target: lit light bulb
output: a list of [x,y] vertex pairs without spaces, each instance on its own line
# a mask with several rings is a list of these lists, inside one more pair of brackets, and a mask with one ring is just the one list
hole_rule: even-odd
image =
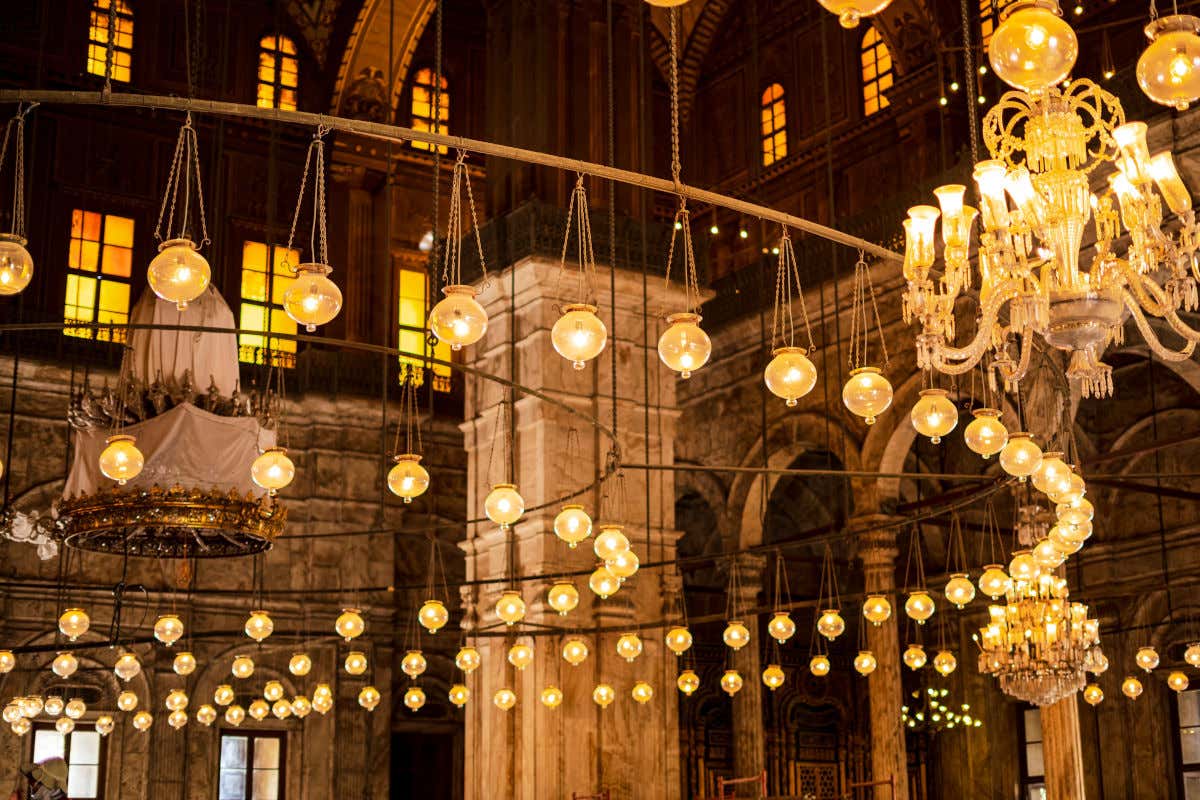
[[807,395],[814,388],[817,377],[816,369],[803,348],[790,346],[775,349],[772,353],[773,357],[764,370],[764,381],[772,394],[785,400],[788,407],[795,407],[800,399]]
[[1184,656],[1185,661],[1190,665],[1196,667],[1200,667],[1200,643],[1191,643],[1185,651]]
[[832,609],[828,609],[823,611],[816,623],[818,632],[827,639],[831,641],[835,639],[843,633],[845,629],[845,622],[838,610]]
[[271,714],[281,721],[288,718],[292,715],[292,703],[284,699],[280,699],[271,704]]
[[95,731],[102,736],[106,736],[111,733],[115,726],[115,720],[109,715],[101,715],[96,719],[95,726]]
[[184,626],[178,615],[168,614],[159,617],[154,626],[154,637],[169,648],[183,636]]
[[1071,475],[1071,471],[1068,465],[1062,460],[1060,452],[1045,452],[1038,468],[1033,474],[1031,479],[1035,488],[1048,495],[1054,494],[1069,488]]
[[75,729],[75,722],[73,719],[66,717],[62,717],[56,721],[55,726],[56,731],[63,736],[69,735]]
[[448,612],[444,605],[438,600],[427,600],[419,610],[418,617],[419,623],[432,634],[436,634],[448,621]]
[[858,26],[863,17],[871,16],[880,12],[890,4],[892,0],[818,0],[821,6],[838,17],[840,25],[846,29],[852,29]]
[[529,644],[521,643],[516,643],[508,650],[507,659],[510,664],[518,670],[523,670],[534,662],[534,650]]
[[512,625],[523,619],[526,611],[526,605],[518,592],[514,590],[505,590],[496,602],[495,609],[496,616],[508,625]]
[[224,714],[224,718],[227,723],[234,727],[238,727],[244,722],[246,715],[245,709],[240,705],[235,704],[228,707]]
[[287,455],[286,449],[282,447],[271,447],[258,456],[251,465],[251,476],[254,483],[267,491],[269,496],[274,496],[278,491],[291,483],[295,475],[295,467],[292,461]]
[[643,705],[649,702],[653,696],[653,690],[651,686],[644,681],[638,681],[633,687],[631,691],[632,698],[638,703]]
[[64,679],[71,677],[78,670],[78,661],[72,652],[63,652],[58,654],[51,664],[51,671],[57,676]]
[[809,667],[810,673],[817,677],[824,677],[828,675],[831,669],[831,664],[827,656],[823,654],[818,654],[810,658]]
[[567,543],[569,547],[574,548],[591,535],[592,527],[592,520],[582,505],[574,504],[564,505],[552,524],[557,537]]
[[360,609],[354,608],[344,608],[335,622],[335,630],[347,643],[361,635],[365,629],[365,623],[361,615]]
[[51,695],[46,698],[43,706],[43,710],[46,715],[52,717],[56,717],[63,713],[65,706],[65,702],[61,696],[55,695]]
[[620,581],[608,571],[605,565],[601,564],[589,577],[589,588],[598,596],[602,599],[606,599],[616,593],[620,587]]
[[671,314],[666,320],[668,326],[659,339],[657,348],[660,358],[665,365],[679,374],[682,379],[690,378],[692,372],[704,366],[710,358],[712,347],[710,337],[700,328],[701,317],[697,314],[687,312]]
[[943,389],[927,389],[920,392],[920,398],[910,411],[910,419],[918,433],[929,438],[934,445],[940,443],[943,436],[947,435],[956,428],[958,420],[958,411],[954,403],[949,399],[948,392]]
[[635,633],[628,633],[619,637],[616,644],[616,648],[617,654],[628,662],[632,662],[643,652],[643,644],[639,636]]
[[1083,692],[1084,699],[1090,706],[1095,706],[1102,702],[1104,698],[1103,690],[1096,683],[1090,683],[1085,688]]
[[260,643],[270,636],[274,629],[273,621],[267,612],[259,610],[251,613],[246,622],[244,627],[244,631],[247,636],[255,641]]
[[1144,30],[1151,42],[1139,59],[1136,72],[1138,83],[1151,101],[1183,111],[1200,97],[1200,23],[1196,16],[1176,14],[1153,19]]
[[463,646],[457,653],[455,659],[455,663],[458,668],[465,673],[469,674],[478,668],[481,664],[481,657],[477,649],[471,646]]
[[134,436],[126,434],[118,434],[106,438],[106,446],[99,458],[99,468],[103,475],[123,486],[142,472],[145,460],[143,455],[136,445]]
[[178,238],[161,242],[159,252],[150,262],[147,272],[147,281],[154,293],[164,301],[175,303],[178,310],[184,310],[189,303],[202,295],[211,281],[211,269],[208,262],[198,251],[197,245],[187,238]]
[[22,715],[26,718],[33,718],[39,715],[44,708],[44,702],[40,696],[28,696],[21,699]]
[[340,310],[343,300],[341,292],[336,285],[328,276],[333,269],[325,264],[309,262],[298,265],[296,275],[284,293],[283,304],[286,314],[297,323],[305,326],[306,332],[314,332],[319,325],[323,325],[333,320]]
[[593,549],[596,557],[605,562],[629,550],[631,545],[628,539],[624,534],[622,526],[614,524],[605,524],[600,526],[600,531],[593,542]]
[[954,654],[947,650],[940,650],[935,656],[933,660],[934,669],[943,676],[947,676],[954,672],[957,666],[957,660]]
[[369,711],[374,711],[382,699],[380,693],[376,687],[368,685],[362,688],[358,695],[358,704]]
[[615,692],[609,684],[601,683],[594,688],[592,695],[593,701],[603,709],[608,707],[615,699]]
[[503,688],[496,691],[493,697],[493,702],[496,707],[505,711],[510,710],[515,704],[517,699],[515,694],[511,689]]
[[27,241],[23,238],[10,233],[0,233],[0,296],[10,296],[20,293],[30,283],[33,273],[33,261],[26,247]]
[[197,664],[195,657],[191,652],[183,651],[174,656],[172,667],[174,672],[178,675],[186,677],[195,671]]
[[743,686],[743,680],[738,671],[734,669],[729,669],[725,671],[720,680],[720,686],[730,697],[734,696]]
[[206,704],[202,704],[196,711],[196,721],[207,727],[211,726],[217,719],[217,711],[212,705]]
[[12,671],[16,665],[16,659],[13,653],[9,650],[0,650],[0,674],[6,674]]
[[174,689],[169,692],[165,700],[164,705],[168,711],[173,711],[186,709],[189,703],[189,699],[186,693],[179,689]]
[[1181,671],[1176,670],[1171,672],[1167,679],[1167,683],[1170,688],[1177,693],[1182,693],[1188,689],[1190,681],[1186,674]]
[[887,598],[882,595],[872,594],[867,597],[864,601],[863,610],[864,618],[871,622],[876,626],[880,625],[891,617],[892,610],[891,605]]
[[139,732],[145,732],[149,730],[153,723],[153,716],[148,712],[143,710],[136,713],[133,718],[132,723],[134,728]]
[[725,644],[732,649],[736,651],[748,644],[750,640],[750,632],[746,626],[739,620],[730,620],[724,630],[722,638]]
[[781,667],[777,664],[769,664],[762,672],[761,679],[764,685],[773,692],[784,684],[785,678],[785,674]]
[[583,640],[576,638],[570,638],[564,644],[562,650],[562,655],[563,659],[573,666],[577,666],[583,662],[589,656],[589,649],[587,645]]
[[307,676],[311,670],[312,666],[312,660],[310,656],[305,653],[296,653],[290,658],[288,667],[290,673],[296,676],[301,677]]
[[1000,565],[986,565],[979,581],[979,588],[984,594],[996,599],[1008,592],[1012,586],[1012,580]]
[[499,526],[505,528],[518,521],[524,512],[524,501],[514,484],[506,483],[495,484],[485,499],[484,505],[485,515]]
[[1041,449],[1027,432],[1016,432],[1011,434],[1000,452],[999,462],[1002,468],[1006,473],[1023,481],[1040,467],[1043,456]]
[[64,611],[58,621],[58,630],[72,642],[87,632],[90,626],[90,618],[83,609],[71,608]]
[[561,705],[563,698],[563,694],[562,690],[555,686],[548,686],[541,691],[539,699],[542,705],[550,709],[554,709]]
[[976,592],[975,587],[969,579],[966,573],[953,573],[945,588],[944,592],[948,601],[954,604],[960,610],[974,599]]
[[1147,672],[1154,670],[1160,664],[1160,659],[1156,650],[1153,647],[1147,646],[1139,649],[1135,655],[1135,661],[1138,666]]
[[860,675],[867,676],[874,672],[877,667],[877,661],[872,652],[868,650],[861,650],[856,656],[853,663],[854,668]]
[[678,656],[687,651],[693,645],[693,637],[689,630],[684,626],[677,626],[670,629],[665,636],[665,642],[667,647]]
[[221,707],[225,707],[232,703],[236,696],[232,687],[226,684],[221,684],[214,691],[213,699],[215,704]]
[[621,582],[637,573],[640,564],[639,557],[630,549],[605,561],[605,569]]
[[598,356],[605,348],[607,336],[606,327],[596,314],[597,308],[591,305],[580,303],[565,306],[563,314],[555,323],[551,331],[551,341],[554,348],[561,356],[571,362],[575,370],[582,370],[586,362]]
[[266,701],[273,703],[283,697],[284,693],[284,686],[277,680],[270,680],[264,685],[263,696]]
[[1070,25],[1061,19],[1057,0],[1037,0],[1037,2],[1015,4],[1005,13],[999,26],[994,30],[987,49],[992,69],[1006,83],[1015,88],[1035,94],[1062,82],[1070,74],[1078,55],[1078,40]]
[[1035,581],[1041,573],[1041,569],[1033,557],[1030,550],[1020,550],[1015,552],[1009,564],[1008,573],[1013,581],[1018,581],[1028,583]]
[[428,472],[420,463],[421,455],[405,453],[394,456],[394,465],[390,470],[387,477],[387,482],[390,492],[402,498],[405,503],[410,503],[415,498],[425,493],[430,484],[430,477]]
[[368,663],[366,656],[362,651],[350,651],[347,656],[344,662],[344,668],[347,673],[353,676],[358,676],[364,674],[367,668]]
[[231,674],[238,679],[247,679],[253,674],[255,667],[253,659],[247,656],[238,656],[233,659],[231,667]]
[[874,424],[878,415],[884,412],[891,404],[893,396],[892,386],[877,367],[863,367],[852,370],[843,390],[842,396],[844,404],[852,413],[863,418],[867,425]]
[[973,411],[973,419],[964,430],[964,440],[969,449],[987,459],[1003,450],[1008,440],[1008,433],[1006,428],[1000,420],[1001,412],[995,409],[981,408]]
[[470,695],[470,690],[466,685],[459,683],[452,686],[448,692],[448,698],[453,705],[460,708],[464,706],[469,701]]
[[935,603],[928,593],[922,590],[911,592],[905,602],[905,611],[907,616],[920,624],[924,624],[935,612]]
[[427,661],[421,650],[408,650],[402,660],[401,667],[402,671],[408,676],[414,679],[425,672],[427,668]]
[[64,708],[64,713],[70,718],[74,720],[78,720],[86,713],[87,709],[86,703],[80,698],[76,697],[67,702]]
[[313,693],[312,704],[314,710],[323,715],[327,714],[333,707],[334,703],[332,693],[328,684],[321,683]]
[[426,697],[424,691],[419,687],[414,686],[407,689],[403,699],[404,704],[410,711],[415,712],[421,709],[424,705],[426,701]]
[[767,626],[768,632],[771,637],[781,644],[785,643],[795,634],[796,626],[789,613],[785,611],[776,611]]
[[[29,733],[32,728],[32,724],[29,719],[22,717],[11,724],[11,729],[14,734],[18,736],[23,736]],[[0,272],[0,280],[4,277]]]
[[1032,558],[1041,570],[1049,572],[1054,570],[1064,562],[1066,555],[1059,550],[1052,539],[1046,538],[1038,542],[1032,550]]
[[1133,676],[1127,676],[1122,683],[1121,688],[1123,694],[1131,700],[1135,700],[1143,693],[1143,687],[1140,680]]
[[479,341],[486,333],[488,322],[486,311],[475,299],[476,293],[474,287],[463,285],[448,285],[442,289],[444,298],[436,304],[429,314],[429,324],[431,332],[441,341],[449,344],[455,351]]
[[572,583],[562,582],[554,584],[548,591],[547,598],[548,605],[562,616],[566,615],[577,607],[580,599],[578,591]]
[[136,656],[132,653],[126,652],[119,657],[114,666],[114,673],[126,683],[141,673],[141,666]]
[[698,677],[694,670],[688,669],[684,669],[679,675],[676,682],[678,690],[687,696],[689,696],[699,688],[700,682]]
[[913,643],[908,646],[904,652],[902,657],[904,664],[913,670],[917,670],[923,667],[926,663],[927,657],[922,645]]

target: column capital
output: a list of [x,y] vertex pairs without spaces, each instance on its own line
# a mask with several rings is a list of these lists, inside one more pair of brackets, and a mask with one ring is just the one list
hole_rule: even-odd
[[886,563],[893,563],[899,554],[898,543],[899,526],[895,524],[903,518],[892,515],[875,513],[853,517],[846,526],[855,534],[853,539],[857,555],[864,565],[872,565]]

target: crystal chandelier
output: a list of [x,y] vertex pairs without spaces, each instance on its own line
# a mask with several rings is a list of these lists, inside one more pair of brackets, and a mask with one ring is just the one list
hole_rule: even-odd
[[[1011,392],[1028,371],[1035,337],[1071,355],[1067,375],[1079,383],[1083,396],[1105,397],[1112,393],[1111,368],[1100,361],[1108,345],[1122,342],[1124,318],[1129,314],[1149,347],[1164,360],[1188,359],[1200,336],[1177,315],[1200,306],[1194,258],[1199,242],[1191,200],[1169,152],[1148,153],[1145,122],[1127,122],[1119,99],[1087,79],[1064,82],[1074,65],[1079,43],[1054,0],[1028,0],[1010,5],[988,51],[995,72],[1016,90],[1005,93],[983,119],[983,140],[991,157],[976,164],[973,175],[981,201],[979,210],[964,204],[963,185],[944,185],[935,190],[940,206],[913,206],[904,225],[906,235],[904,317],[921,325],[916,341],[918,367],[956,375],[968,372],[991,350],[993,365]],[[955,300],[976,289],[980,322],[972,342],[955,345]],[[1146,316],[1161,319],[1185,344],[1180,352],[1164,346]],[[1095,244],[1090,263],[1082,263],[1081,246],[1087,228],[1094,230]],[[936,255],[935,229],[940,216],[943,248],[941,275],[933,273]],[[982,224],[973,254],[972,232],[977,216]],[[1164,203],[1178,224],[1166,224]]]
[[1003,605],[989,605],[989,622],[975,638],[980,647],[979,668],[981,673],[996,676],[1005,694],[1038,706],[1049,705],[1085,687],[1085,671],[1098,671],[1103,658],[1099,645],[1099,621],[1089,617],[1086,604],[1068,601],[1067,580],[1043,571],[1029,580],[1013,580]]

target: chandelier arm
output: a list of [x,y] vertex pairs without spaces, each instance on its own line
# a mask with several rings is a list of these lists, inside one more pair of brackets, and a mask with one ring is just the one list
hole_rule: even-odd
[[1129,291],[1123,292],[1125,304],[1129,309],[1137,328],[1152,351],[1165,361],[1174,362],[1182,362],[1190,359],[1200,337],[1195,331],[1196,339],[1189,338],[1183,349],[1179,351],[1172,350],[1163,345],[1149,324],[1140,306]]
[[[964,347],[956,347],[940,341],[933,354],[933,359],[938,370],[949,375],[963,375],[978,364],[985,352],[998,318],[1000,308],[1017,294],[1018,287],[1014,281],[1008,280],[998,286],[995,292],[982,308],[980,321],[974,339]],[[1028,363],[1028,356],[1023,359]]]

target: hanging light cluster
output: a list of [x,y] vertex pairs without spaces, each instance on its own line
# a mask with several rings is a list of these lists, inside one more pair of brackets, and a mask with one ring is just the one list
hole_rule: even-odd
[[947,704],[948,689],[928,687],[910,692],[912,700],[901,707],[901,722],[908,730],[932,733],[959,728],[977,728],[982,726],[983,722],[977,715],[972,715],[970,704],[961,703],[958,709],[951,709]]

